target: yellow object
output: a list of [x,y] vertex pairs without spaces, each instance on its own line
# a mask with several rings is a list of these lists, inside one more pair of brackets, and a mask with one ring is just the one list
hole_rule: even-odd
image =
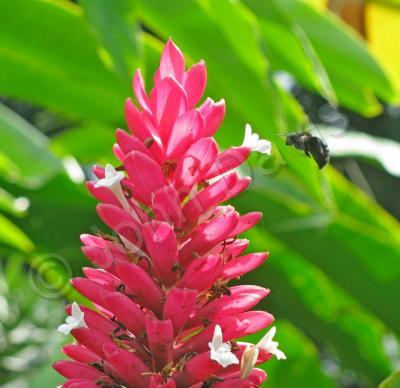
[[327,1],[329,0],[307,0],[308,3],[320,9],[325,9],[327,4]]
[[365,15],[365,21],[367,38],[369,45],[391,77],[396,87],[396,89],[400,91],[400,9],[393,7],[384,5],[380,3],[368,2],[366,6]]

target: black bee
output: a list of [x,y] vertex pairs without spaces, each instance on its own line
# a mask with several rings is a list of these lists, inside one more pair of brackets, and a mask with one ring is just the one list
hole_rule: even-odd
[[297,149],[304,151],[308,157],[312,156],[315,161],[320,169],[324,167],[329,161],[329,150],[326,142],[322,139],[307,132],[295,132],[287,135],[286,140],[286,145],[292,146]]

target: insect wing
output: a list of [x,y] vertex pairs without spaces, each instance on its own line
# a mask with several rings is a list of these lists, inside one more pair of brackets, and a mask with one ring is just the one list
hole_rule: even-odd
[[317,137],[313,136],[310,140],[309,143],[309,151],[315,161],[320,169],[322,169],[329,161],[329,150],[326,143],[321,139]]

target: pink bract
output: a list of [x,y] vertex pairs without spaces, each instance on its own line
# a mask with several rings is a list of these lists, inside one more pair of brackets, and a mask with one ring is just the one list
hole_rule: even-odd
[[[228,342],[239,361],[247,344],[235,340],[265,328],[274,320],[267,312],[250,310],[269,293],[267,289],[252,285],[228,286],[228,282],[262,265],[267,257],[266,253],[243,253],[249,242],[237,236],[254,226],[262,217],[259,213],[239,214],[232,206],[220,204],[239,194],[248,187],[251,179],[239,177],[233,169],[245,162],[251,151],[248,147],[233,147],[221,152],[213,136],[224,120],[225,102],[208,98],[196,109],[206,87],[206,68],[203,60],[185,71],[184,57],[178,47],[169,39],[162,54],[160,66],[155,75],[153,88],[148,95],[139,69],[132,82],[137,105],[128,99],[125,106],[126,121],[131,134],[119,129],[116,134],[117,140],[114,150],[125,176],[120,183],[124,197],[123,202],[111,189],[88,181],[89,192],[101,202],[97,208],[100,218],[115,233],[82,236],[84,254],[98,269],[84,268],[85,277],[72,279],[72,283],[78,292],[94,303],[94,308],[81,307],[87,327],[78,327],[71,331],[77,343],[64,346],[63,350],[70,359],[56,362],[54,368],[67,379],[63,386],[71,388],[120,387],[258,387],[267,377],[262,370],[255,368],[242,379],[239,364],[231,365],[225,368],[210,358],[209,345],[216,325],[221,326],[224,342]],[[272,355],[260,350],[257,363],[267,361]],[[104,168],[95,167],[94,171],[99,180],[105,177]],[[66,312],[71,314],[71,305]]]

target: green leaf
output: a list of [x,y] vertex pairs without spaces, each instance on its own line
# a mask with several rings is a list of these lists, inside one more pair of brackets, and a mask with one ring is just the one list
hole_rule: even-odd
[[[261,79],[265,77],[268,67],[268,61],[260,49],[258,34],[258,30],[257,21],[251,12],[239,2],[234,2],[227,0],[219,0],[221,1],[209,2],[201,2],[218,27],[223,32],[224,36],[230,43],[242,61],[258,75]],[[220,15],[225,15],[221,19]],[[231,28],[234,24],[235,28]],[[242,42],[246,42],[245,46]]]
[[128,0],[116,0],[112,1],[106,0],[80,0],[88,19],[91,24],[109,56],[112,66],[129,82],[135,69],[139,67],[139,63],[141,50],[139,36],[139,25],[137,19],[135,2]]
[[[340,103],[345,106],[367,116],[377,115],[381,110],[376,96],[388,102],[395,102],[397,94],[387,76],[379,65],[369,52],[360,38],[337,18],[313,7],[301,0],[293,0],[262,2],[251,0],[244,0],[259,19],[269,58],[274,68],[288,71],[304,86],[320,91],[328,100],[332,98],[331,84]],[[360,71],[350,71],[356,68]]]
[[21,185],[32,187],[38,187],[44,183],[58,172],[61,168],[61,163],[51,153],[48,148],[48,139],[21,117],[3,105],[0,105],[0,142],[2,145],[1,153],[10,161],[11,166],[4,166],[1,172],[7,179]]
[[55,136],[51,139],[52,150],[59,156],[64,156],[73,155],[80,162],[86,164],[99,163],[103,164],[107,163],[111,163],[116,160],[111,150],[112,145],[115,141],[115,130],[112,126],[108,126],[101,123],[85,123],[80,126],[74,127]]
[[[327,352],[335,352],[329,357],[339,357],[344,368],[351,368],[362,376],[376,382],[391,370],[391,363],[383,344],[388,330],[385,325],[367,311],[349,294],[345,292],[322,271],[314,265],[310,263],[296,251],[289,249],[284,241],[278,241],[259,227],[247,234],[251,241],[251,250],[270,250],[272,256],[264,266],[245,277],[243,281],[247,283],[255,282],[260,285],[269,287],[274,291],[259,308],[266,308],[276,314],[280,318],[288,319],[299,327],[314,341]],[[348,347],[348,343],[352,343],[352,347]]]
[[[326,68],[334,85],[333,75],[338,75],[346,82],[354,83],[359,86],[368,85],[376,96],[388,102],[393,102],[396,98],[396,92],[388,78],[377,62],[369,53],[363,41],[347,26],[332,14],[325,14],[301,0],[284,0],[284,7],[297,19],[311,41],[323,64]],[[357,71],[349,71],[349,69],[357,69]]]
[[29,197],[31,204],[28,217],[15,220],[16,225],[26,232],[36,244],[38,253],[48,253],[61,258],[67,269],[72,269],[72,274],[78,274],[83,264],[87,262],[80,250],[79,237],[81,233],[96,233],[98,228],[105,228],[95,213],[96,201],[90,197],[84,184],[76,185],[64,174],[60,174],[38,190],[16,192],[17,195],[23,194]]
[[[296,326],[290,322],[281,319],[273,323],[277,328],[277,332],[275,340],[279,342],[279,348],[287,355],[287,360],[278,360],[274,357],[266,363],[259,366],[266,371],[268,375],[267,380],[264,386],[268,388],[289,387],[295,387],[300,382],[308,381],[320,388],[332,388],[336,386],[333,380],[323,372],[319,356],[318,350],[310,338],[309,338]],[[261,332],[243,338],[245,342],[257,343],[266,332]]]
[[318,350],[310,339],[305,336],[294,324],[287,321],[277,321],[277,339],[279,342],[279,348],[283,350],[288,358],[284,361],[273,359],[264,366],[268,374],[268,378],[265,385],[267,388],[290,387],[295,387],[300,381],[304,381],[312,382],[313,385],[322,388],[332,388],[336,386],[333,379],[324,374],[319,358]]
[[31,240],[27,237],[25,233],[10,221],[2,215],[0,213],[0,241],[19,250],[23,252],[30,252],[34,249],[34,245]]
[[15,216],[22,216],[26,214],[26,211],[29,206],[29,201],[27,198],[23,197],[16,198],[9,193],[5,190],[0,187],[0,209],[11,214]]
[[280,2],[273,0],[267,3],[250,1],[246,3],[254,12],[260,24],[261,33],[265,49],[272,67],[276,70],[286,70],[296,78],[301,84],[319,92],[329,101],[333,104],[336,104],[336,97],[329,79],[328,75],[305,32],[293,17],[282,6]]
[[0,13],[2,17],[0,28],[0,61],[2,69],[0,80],[0,94],[22,99],[78,118],[82,117],[116,123],[121,119],[123,102],[131,89],[124,79],[108,70],[96,51],[97,44],[83,15],[80,8],[71,2],[63,1],[16,0],[12,2],[0,1]]
[[[8,382],[12,386],[18,386],[18,382],[23,381],[27,374],[35,371],[46,362],[49,356],[57,352],[64,338],[54,331],[64,315],[62,300],[46,298],[41,289],[37,287],[38,282],[34,280],[38,276],[32,270],[26,268],[24,257],[14,253],[5,261],[0,262],[0,298],[2,305],[0,325],[2,344],[0,351],[0,386]],[[47,369],[52,370],[48,364]]]
[[380,384],[378,388],[400,388],[400,371],[397,371],[391,375],[387,378]]

